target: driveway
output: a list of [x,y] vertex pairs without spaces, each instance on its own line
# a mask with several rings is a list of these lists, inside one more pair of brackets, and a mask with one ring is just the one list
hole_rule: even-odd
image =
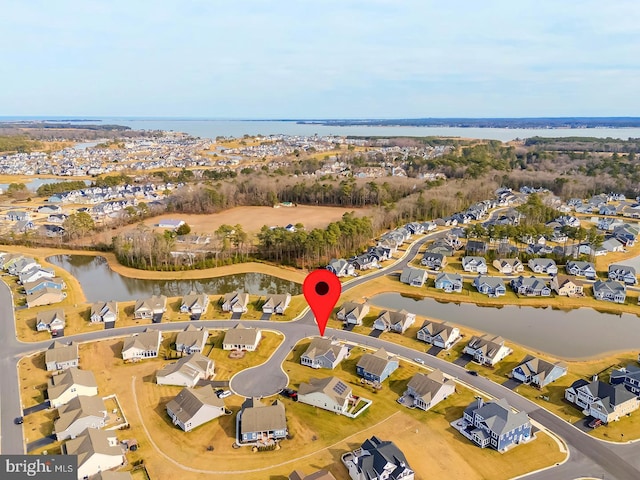
[[242,315],[242,312],[233,312],[231,316],[231,320],[240,320]]
[[163,315],[164,314],[160,313],[158,314],[154,314],[152,317],[152,323],[161,323]]
[[260,319],[260,320],[265,321],[269,321],[272,315],[272,313],[263,313]]
[[195,313],[190,315],[190,320],[195,321],[200,320],[202,314],[200,313]]
[[514,389],[523,384],[519,381],[514,379],[509,379],[504,382],[501,384],[505,387],[511,390],[516,390]]
[[369,335],[371,337],[375,338],[379,338],[380,336],[383,332],[382,330],[374,329],[373,329]]
[[56,442],[56,438],[55,434],[53,434],[48,436],[29,443],[26,445],[26,449],[27,453],[37,449],[51,444]]
[[453,362],[452,363],[461,367],[465,368],[467,365],[472,359],[470,356],[462,354],[464,355],[461,356]]
[[228,387],[229,385],[229,380],[204,380],[202,379],[197,382],[197,386],[200,387],[209,385],[215,388],[216,387],[221,387],[219,388]]
[[24,409],[22,413],[24,417],[25,416],[40,411],[50,408],[50,404],[49,400],[45,400],[45,401],[37,405],[30,407]]
[[437,356],[443,349],[440,347],[434,346],[430,346],[432,347],[428,349],[426,353],[433,356]]

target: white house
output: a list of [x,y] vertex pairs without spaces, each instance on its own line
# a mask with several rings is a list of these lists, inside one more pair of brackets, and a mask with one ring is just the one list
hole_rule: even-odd
[[125,460],[124,452],[114,432],[88,428],[80,435],[74,439],[69,440],[64,444],[62,449],[64,454],[69,455],[77,455],[78,459],[77,476],[79,480],[89,477],[104,471],[112,469],[124,464]]
[[224,414],[225,412],[225,406],[223,400],[217,396],[211,384],[203,387],[194,389],[186,387],[172,400],[166,404],[166,410],[175,425],[187,432]]

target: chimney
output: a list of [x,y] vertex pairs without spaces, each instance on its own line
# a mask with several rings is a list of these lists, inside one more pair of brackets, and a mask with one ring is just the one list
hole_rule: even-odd
[[478,409],[482,407],[484,403],[482,399],[482,397],[478,396],[475,397],[476,401],[476,409]]

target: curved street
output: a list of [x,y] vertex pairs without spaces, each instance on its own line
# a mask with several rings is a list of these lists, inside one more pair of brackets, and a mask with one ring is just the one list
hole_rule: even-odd
[[[424,353],[383,340],[351,332],[327,328],[326,335],[372,348],[384,347],[388,352],[407,359],[421,358],[429,368],[437,368],[467,385],[496,398],[505,398],[514,408],[527,412],[532,419],[564,440],[569,450],[569,460],[559,466],[528,475],[527,479],[547,479],[591,477],[624,480],[634,480],[640,478],[640,443],[616,444],[600,441],[584,433],[577,428],[509,389],[480,376],[469,376],[464,368]],[[20,392],[17,363],[23,356],[48,348],[52,341],[26,343],[16,340],[15,322],[11,292],[5,282],[0,282],[0,336],[3,340],[4,352],[0,360],[0,451],[4,454],[24,454],[24,443],[22,426],[13,424],[14,418],[21,415]],[[232,378],[230,386],[237,394],[245,396],[268,396],[278,392],[288,384],[288,377],[281,367],[283,362],[296,343],[305,338],[317,335],[317,329],[312,313],[308,311],[298,319],[290,322],[242,321],[246,325],[278,331],[284,335],[284,341],[264,364],[242,371]],[[345,291],[377,277],[402,268],[414,257],[424,242],[444,233],[440,232],[426,236],[412,244],[403,257],[388,267],[350,281],[342,285]],[[147,325],[92,332],[65,337],[76,342],[86,342],[128,335],[145,330]],[[229,328],[229,320],[200,320],[200,325],[214,329]],[[185,327],[190,322],[173,322],[153,326],[163,331],[174,331]]]

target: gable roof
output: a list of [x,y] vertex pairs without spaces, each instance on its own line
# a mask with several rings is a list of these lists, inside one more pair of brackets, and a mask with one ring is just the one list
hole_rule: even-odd
[[205,343],[208,336],[208,331],[203,327],[197,328],[190,323],[185,329],[177,334],[175,343],[178,345],[184,345],[190,347],[198,346]]
[[71,342],[67,344],[55,340],[45,352],[45,364],[54,362],[57,363],[63,363],[74,360],[79,358],[78,351],[78,347],[77,343]]
[[521,368],[526,375],[533,376],[537,376],[541,381],[556,368],[566,369],[566,365],[561,362],[552,363],[531,355],[527,355],[521,363],[515,368]]
[[224,408],[224,401],[217,396],[211,384],[203,387],[195,389],[184,387],[175,398],[168,402],[167,409],[171,410],[179,421],[186,424],[197,414],[199,410],[205,406],[210,406],[218,408]]
[[336,377],[328,377],[324,378],[310,378],[308,383],[301,383],[298,392],[299,395],[305,395],[313,393],[322,393],[339,405],[343,405],[352,394],[352,388],[347,385],[340,379]]
[[246,327],[239,322],[234,328],[227,330],[223,342],[224,344],[239,345],[254,345],[257,341],[259,330],[252,327]]
[[420,397],[424,399],[428,404],[431,400],[445,384],[453,382],[446,378],[440,370],[436,369],[428,374],[421,373],[417,373],[412,377],[407,386],[409,388],[413,389]]
[[525,411],[521,411],[514,413],[505,398],[493,401],[485,402],[474,402],[464,411],[471,415],[478,414],[485,420],[481,421],[486,424],[490,431],[495,433],[499,436],[509,432],[529,422],[529,418]]
[[80,385],[88,387],[93,387],[97,388],[97,384],[93,373],[88,370],[81,370],[76,367],[71,367],[60,374],[54,375],[48,379],[48,386],[47,391],[50,399],[54,399],[58,397],[69,388],[74,385]]
[[89,396],[81,395],[72,399],[65,405],[58,407],[59,418],[54,421],[54,431],[58,433],[62,432],[68,428],[77,420],[90,416],[105,417],[107,409],[103,399],[98,396]]
[[123,344],[122,352],[132,349],[136,349],[146,351],[155,350],[161,340],[161,334],[159,330],[146,329],[145,331],[134,336],[125,338]]
[[67,455],[78,455],[78,467],[83,466],[95,453],[111,456],[124,456],[121,446],[116,445],[112,446],[109,440],[116,438],[116,434],[111,431],[100,430],[92,428],[88,428],[80,435],[76,438],[66,442],[65,449]]
[[166,365],[155,373],[157,377],[165,377],[178,372],[192,380],[196,378],[200,375],[204,375],[207,371],[207,367],[213,364],[213,360],[206,357],[199,353],[193,353],[193,354],[183,357],[173,363]]
[[374,353],[364,353],[358,362],[357,366],[361,368],[365,371],[379,376],[393,359],[386,351],[384,348],[381,348]]
[[249,398],[242,405],[240,427],[242,434],[254,432],[260,432],[286,429],[285,405],[277,399],[270,405],[263,404],[259,399],[253,398]]
[[371,479],[376,479],[380,478],[380,474],[386,470],[389,465],[397,467],[390,472],[389,480],[394,480],[400,478],[407,470],[412,471],[404,455],[396,445],[390,441],[383,441],[374,436],[362,443],[362,449],[367,451],[370,455],[358,456],[358,470],[364,474],[362,478]]
[[313,359],[322,356],[328,357],[331,361],[335,361],[344,347],[328,338],[318,337],[314,337],[311,341],[309,346],[303,354],[303,356]]
[[36,318],[36,325],[40,324],[49,325],[55,320],[59,320],[65,323],[65,314],[63,309],[56,309],[54,310],[50,310],[44,311],[37,313]]

